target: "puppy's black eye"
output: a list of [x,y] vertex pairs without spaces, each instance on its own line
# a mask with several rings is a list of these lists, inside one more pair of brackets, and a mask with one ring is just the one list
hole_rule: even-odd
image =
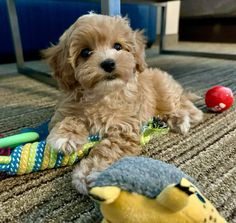
[[122,50],[122,47],[120,43],[115,43],[113,47],[113,48],[117,50],[117,51]]
[[87,57],[91,56],[92,52],[92,50],[88,48],[83,49],[80,53],[80,56],[84,58],[89,58]]

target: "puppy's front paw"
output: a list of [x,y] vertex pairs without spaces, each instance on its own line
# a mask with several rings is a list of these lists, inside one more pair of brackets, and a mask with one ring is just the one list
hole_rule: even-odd
[[52,146],[55,150],[62,152],[65,154],[70,154],[79,150],[83,147],[81,146],[86,143],[86,138],[82,138],[81,140],[80,136],[71,132],[58,130],[56,129],[52,129],[47,139],[47,143]]
[[181,116],[171,116],[169,117],[167,122],[170,127],[172,131],[184,134],[184,135],[188,133],[189,130],[191,125],[190,124],[190,119],[188,115],[185,115]]
[[78,168],[74,170],[72,179],[72,183],[75,187],[79,193],[87,195],[90,188],[91,189],[93,187],[96,180],[98,176],[101,172],[96,172],[98,171],[92,172],[88,175],[83,173],[79,168]]
[[93,172],[89,175],[88,175],[87,179],[88,187],[91,188],[95,185],[95,182],[98,177],[101,173],[100,171],[97,171]]
[[72,182],[76,189],[82,194],[87,194],[89,190],[93,185],[94,187],[94,183],[98,176],[104,169],[108,167],[108,163],[105,161],[107,160],[99,159],[99,157],[95,157],[91,158],[92,157],[87,157],[83,159],[82,159],[79,164],[75,169],[73,173],[72,180]]
[[47,143],[51,145],[55,150],[60,151],[67,154],[80,150],[82,147],[87,141],[88,134],[89,134],[83,122],[82,122],[78,119],[75,117],[67,117],[62,121],[57,123],[51,130],[49,135],[47,139]]
[[74,152],[75,151],[80,150],[78,149],[82,146],[73,141],[71,137],[65,138],[59,137],[56,135],[52,135],[50,134],[47,139],[47,143],[52,146],[55,150],[59,151],[65,154],[70,154]]
[[88,187],[87,174],[86,174],[81,170],[80,169],[78,166],[74,171],[72,177],[72,183],[79,193],[86,195],[88,194],[88,189],[89,191]]

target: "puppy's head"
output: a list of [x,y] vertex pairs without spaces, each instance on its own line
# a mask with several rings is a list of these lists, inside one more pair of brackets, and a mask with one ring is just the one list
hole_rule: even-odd
[[128,20],[120,17],[111,17],[103,15],[91,14],[80,17],[63,35],[62,35],[58,44],[44,51],[44,55],[48,60],[54,72],[54,76],[58,81],[61,88],[67,91],[71,91],[80,86],[84,90],[97,88],[102,89],[120,87],[131,81],[135,78],[136,71],[140,72],[144,70],[146,66],[144,58],[145,42],[144,38],[141,32],[131,30]]

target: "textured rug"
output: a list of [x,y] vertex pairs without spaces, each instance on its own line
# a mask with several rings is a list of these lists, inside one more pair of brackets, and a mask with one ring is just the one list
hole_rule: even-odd
[[[223,216],[230,222],[236,222],[236,114],[235,107],[223,113],[219,114],[206,113],[204,122],[192,129],[187,136],[170,133],[152,141],[143,149],[143,154],[154,158],[163,160],[176,165],[198,180],[204,189],[204,193],[215,205]],[[87,223],[98,222],[98,211],[87,197],[78,194],[71,185],[71,167],[54,170],[50,170],[27,175],[14,177],[0,176],[0,222],[83,222]],[[14,134],[24,127],[33,127],[46,120],[52,115],[58,94],[58,90],[18,74],[0,75],[0,133],[7,135]],[[236,62],[232,61],[174,56],[163,56],[152,58],[148,60],[150,66],[159,67],[171,73],[181,83],[187,88],[203,96],[207,88],[216,84],[228,86],[236,92]],[[197,102],[198,106],[206,112],[203,99]]]

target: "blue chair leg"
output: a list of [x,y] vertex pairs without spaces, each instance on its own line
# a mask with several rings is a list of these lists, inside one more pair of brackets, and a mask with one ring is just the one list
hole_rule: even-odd
[[101,4],[102,14],[107,15],[113,16],[117,15],[121,15],[121,9],[120,11],[121,5],[121,1],[119,0],[101,0]]

